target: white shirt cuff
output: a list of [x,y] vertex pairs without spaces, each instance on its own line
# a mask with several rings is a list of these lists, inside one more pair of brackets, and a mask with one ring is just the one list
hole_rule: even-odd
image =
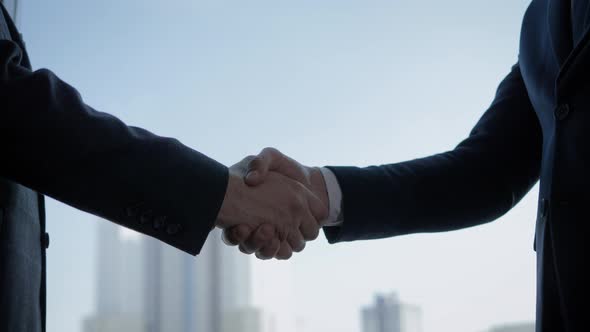
[[326,222],[325,221],[325,226],[339,226],[343,223],[343,219],[341,215],[342,203],[342,192],[340,186],[336,177],[334,173],[327,168],[323,167],[320,169],[323,176],[325,182],[329,200],[329,216]]

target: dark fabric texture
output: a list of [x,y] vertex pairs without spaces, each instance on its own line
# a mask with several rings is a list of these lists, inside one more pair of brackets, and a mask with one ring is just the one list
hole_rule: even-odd
[[499,86],[494,100],[467,138],[451,151],[417,160],[365,168],[347,167],[330,167],[337,177],[343,192],[343,226],[324,228],[330,243],[367,239],[374,239],[413,233],[450,231],[493,221],[514,207],[540,178],[540,189],[535,244],[537,252],[537,332],[565,331],[572,332],[587,331],[590,324],[590,290],[589,286],[590,274],[588,251],[585,246],[590,230],[590,221],[586,213],[590,205],[590,73],[589,13],[587,0],[576,0],[572,14],[570,0],[534,0],[527,9],[522,25],[518,62]]
[[46,233],[43,194],[72,206],[155,238],[193,255],[198,254],[212,227],[224,197],[228,179],[228,171],[226,167],[171,138],[161,137],[140,128],[128,126],[114,116],[96,111],[84,103],[77,91],[48,70],[32,71],[21,37],[5,10],[0,5],[0,136],[0,331],[45,331],[45,250],[49,240]]

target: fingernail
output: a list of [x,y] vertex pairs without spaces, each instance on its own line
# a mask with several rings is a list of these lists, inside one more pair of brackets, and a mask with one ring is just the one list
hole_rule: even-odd
[[258,172],[256,171],[250,171],[252,172],[248,172],[248,174],[246,176],[247,178],[252,179],[254,177],[258,176]]

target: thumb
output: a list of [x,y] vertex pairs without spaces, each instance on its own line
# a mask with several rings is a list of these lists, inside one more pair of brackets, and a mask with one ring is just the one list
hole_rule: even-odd
[[245,183],[250,186],[256,186],[262,184],[265,180],[269,172],[276,168],[279,163],[281,154],[275,149],[269,148],[265,148],[255,157],[251,159],[248,163],[245,178]]
[[261,171],[257,169],[249,170],[251,169],[249,169],[246,174],[245,178],[244,179],[245,183],[249,186],[257,186],[263,183],[265,179],[267,172]]

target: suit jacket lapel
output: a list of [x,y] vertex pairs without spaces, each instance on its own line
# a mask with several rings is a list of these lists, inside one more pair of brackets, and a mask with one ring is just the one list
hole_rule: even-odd
[[2,4],[0,2],[0,40],[11,40],[10,35],[10,31],[7,24],[5,17],[6,13]]
[[[548,4],[547,13],[551,44],[560,68],[555,85],[555,93],[558,98],[562,98],[572,93],[576,86],[575,83],[579,74],[586,72],[590,69],[590,35],[588,29],[584,32],[583,37],[574,49],[572,28],[571,9],[571,0],[547,0]],[[582,24],[581,21],[576,24]]]
[[[579,79],[581,74],[587,73],[590,68],[590,26],[584,27],[582,37],[575,47],[566,57],[563,63],[559,63],[561,67],[556,82],[556,96],[562,96],[571,93],[574,88],[575,90],[575,82]],[[583,24],[583,20],[582,20],[576,24]]]
[[590,34],[588,30],[586,30],[584,37],[566,59],[566,60],[560,70],[556,82],[556,95],[563,97],[573,93],[576,86],[577,79],[582,79],[581,74],[586,80],[588,75],[582,75],[583,74],[587,74],[590,69]]
[[547,10],[550,38],[553,50],[560,67],[564,64],[567,58],[570,54],[573,48],[573,41],[571,27],[570,6],[571,0],[548,0],[548,6]]
[[[15,42],[21,48],[23,57],[21,63],[21,65],[31,70],[31,66],[28,54],[26,50],[25,44],[22,38],[10,16],[2,4],[0,2],[0,39],[11,40]],[[6,37],[2,36],[6,33]]]

